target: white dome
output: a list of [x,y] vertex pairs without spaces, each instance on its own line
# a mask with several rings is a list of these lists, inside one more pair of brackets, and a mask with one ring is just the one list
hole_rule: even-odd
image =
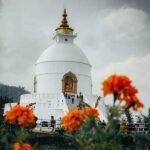
[[81,49],[74,43],[74,39],[76,38],[77,34],[74,34],[73,29],[71,28],[67,25],[66,14],[63,15],[64,18],[60,27],[56,29],[56,32],[53,38],[55,41],[55,43],[46,49],[39,58],[36,63],[34,89],[35,89],[36,93],[60,93],[64,91],[64,87],[68,86],[67,85],[68,80],[66,78],[64,81],[64,77],[70,77],[71,79],[72,85],[70,84],[72,88],[71,90],[76,93],[76,92],[80,92],[88,94],[91,94],[92,89],[91,70],[91,66],[87,58]]
[[86,64],[90,65],[90,64],[87,58],[80,48],[73,43],[67,42],[68,43],[61,42],[63,43],[57,43],[57,42],[51,46],[44,51],[42,55],[38,59],[36,64],[38,64],[44,62],[62,62],[60,61],[67,62],[77,62]]

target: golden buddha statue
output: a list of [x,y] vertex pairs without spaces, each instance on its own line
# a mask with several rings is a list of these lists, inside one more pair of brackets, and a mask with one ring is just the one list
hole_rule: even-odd
[[71,77],[67,76],[65,80],[65,92],[72,92],[73,90],[73,81]]

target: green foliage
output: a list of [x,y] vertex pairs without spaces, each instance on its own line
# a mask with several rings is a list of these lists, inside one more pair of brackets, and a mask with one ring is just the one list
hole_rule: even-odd
[[132,114],[130,111],[130,109],[126,109],[125,112],[126,118],[128,123],[133,123],[133,119]]
[[66,149],[71,150],[73,149],[73,145],[72,147],[71,143],[73,139],[70,136],[56,133],[31,133],[29,139],[31,145],[33,145],[33,150],[41,150],[41,149],[45,150],[49,149],[47,150],[56,150],[54,149],[64,150]]
[[23,127],[18,125],[10,125],[9,123],[5,122],[4,117],[4,109],[5,103],[7,103],[9,99],[3,98],[1,98],[0,101],[0,150],[11,150],[14,144],[15,143],[17,142],[22,143],[27,142],[27,140],[29,136],[30,131],[34,126],[26,128]]
[[150,127],[150,107],[149,110],[148,115],[145,115],[141,114],[141,116],[136,116],[138,121],[136,122],[141,123],[145,123],[146,127]]
[[22,94],[26,94],[31,93],[23,88],[25,87],[22,87],[18,86],[20,87],[6,85],[4,84],[0,84],[0,97],[5,98],[6,96],[6,99],[10,99],[11,101],[9,102],[19,102],[20,98],[20,97]]
[[[148,149],[150,146],[150,137],[149,135],[135,134],[126,132],[123,128],[123,131],[120,127],[120,123],[119,118],[121,114],[118,108],[118,107],[115,106],[110,108],[110,113],[108,118],[109,118],[107,125],[106,125],[104,129],[101,125],[99,125],[95,119],[96,118],[91,118],[87,119],[80,129],[80,130],[72,134],[71,134],[74,139],[73,146],[78,150],[148,150]],[[130,112],[128,111],[127,113],[128,117],[128,121],[132,122],[132,116]]]
[[[95,150],[100,150],[98,149],[104,150],[109,149],[107,150],[119,149],[120,147],[120,145],[118,145],[119,139],[118,137],[120,136],[118,130],[118,123],[116,124],[117,121],[115,119],[115,123],[111,126],[110,126],[106,129],[102,128],[101,126],[97,124],[96,120],[93,118],[89,118],[83,125],[81,129],[75,135],[75,145],[77,145],[76,149],[82,150],[80,149],[86,150],[90,149]],[[114,130],[111,129],[113,125],[114,129]],[[107,129],[107,134],[106,135],[106,131]]]
[[12,149],[11,148],[10,142],[12,138],[12,134],[9,133],[9,129],[8,126],[4,121],[4,116],[3,118],[4,113],[4,109],[5,103],[6,102],[4,98],[0,98],[0,149],[5,149],[3,150],[7,149],[6,150]]
[[149,113],[146,117],[146,115],[143,115],[143,123],[146,123],[147,126],[150,127],[150,107],[149,109]]
[[136,150],[149,150],[150,146],[150,135],[146,134],[148,135],[135,134],[134,137],[135,142]]

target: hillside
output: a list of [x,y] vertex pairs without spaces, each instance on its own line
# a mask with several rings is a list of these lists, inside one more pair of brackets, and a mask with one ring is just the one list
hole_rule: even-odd
[[14,102],[18,102],[20,98],[20,95],[30,93],[29,91],[25,90],[25,88],[24,87],[20,87],[19,85],[19,87],[6,85],[4,84],[0,84],[0,97],[1,97],[12,100]]

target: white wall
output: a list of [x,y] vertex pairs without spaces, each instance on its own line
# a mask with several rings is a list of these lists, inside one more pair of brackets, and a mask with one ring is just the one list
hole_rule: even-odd
[[62,93],[58,93],[60,94],[25,94],[21,96],[20,103],[21,105],[25,106],[31,103],[37,103],[33,106],[33,110],[34,114],[39,118],[37,119],[50,119],[50,118],[52,115],[56,118],[54,119],[58,119],[64,115],[68,110],[68,108],[64,97]]
[[[54,119],[58,119],[68,112],[68,107],[65,99],[62,93],[56,94],[58,93],[48,94],[37,94],[33,93],[35,94],[26,94],[22,95],[20,100],[20,104],[25,106],[26,105],[36,102],[36,103],[33,107],[34,114],[39,118],[37,119],[42,119],[46,120],[51,118],[49,117],[53,115],[56,118]],[[100,118],[101,120],[105,120],[107,123],[107,112],[108,110],[104,103],[104,101],[105,100],[101,99],[99,104],[97,108],[100,114]],[[85,102],[89,104],[89,105],[94,107],[98,96],[94,95],[85,95],[83,92],[83,97]],[[5,107],[5,112],[10,109],[10,104],[6,104]],[[15,105],[13,102],[12,106]]]
[[91,72],[91,66],[87,64],[76,62],[67,62],[63,61],[59,62],[52,61],[50,62],[46,62],[40,63],[36,65],[36,69],[35,73],[37,81],[37,93],[61,93],[62,91],[62,79],[64,75],[65,74],[70,71],[76,75],[77,77],[77,92],[82,92],[89,95],[91,94],[92,87]]

